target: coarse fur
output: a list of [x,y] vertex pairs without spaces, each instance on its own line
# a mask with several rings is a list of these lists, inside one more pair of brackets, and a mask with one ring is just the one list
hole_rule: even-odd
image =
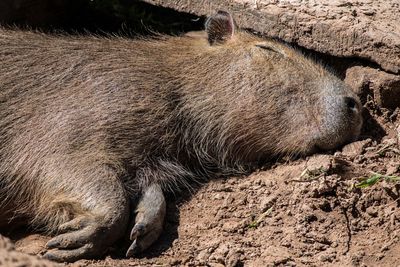
[[[361,128],[360,104],[356,96],[337,78],[321,66],[286,45],[239,31],[220,42],[213,43],[205,37],[190,35],[180,37],[160,36],[149,39],[130,39],[115,37],[53,35],[1,28],[0,34],[0,203],[4,206],[12,205],[14,217],[22,215],[30,219],[30,224],[55,234],[61,225],[80,216],[94,216],[114,225],[117,221],[120,228],[114,230],[115,239],[125,232],[130,208],[129,202],[152,184],[160,185],[165,190],[173,190],[179,186],[189,187],[192,180],[211,177],[217,173],[243,172],[261,160],[282,154],[297,155],[309,154],[319,149],[332,149],[356,138]],[[350,109],[346,100],[351,99]]]

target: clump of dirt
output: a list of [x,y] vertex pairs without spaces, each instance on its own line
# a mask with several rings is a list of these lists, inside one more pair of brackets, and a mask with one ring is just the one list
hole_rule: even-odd
[[[36,256],[27,255],[26,253],[15,251],[15,247],[9,239],[4,237],[0,235],[0,266],[11,267],[20,267],[25,266],[40,267],[44,267],[61,266],[61,265],[53,263],[49,261],[41,259]],[[36,243],[31,243],[34,244]]]
[[[169,204],[165,231],[159,241],[139,259],[123,259],[124,246],[122,241],[109,250],[106,259],[94,261],[81,260],[69,266],[255,266],[395,266],[400,259],[400,232],[399,227],[400,213],[399,209],[400,201],[400,152],[397,139],[399,126],[393,116],[376,115],[376,110],[370,109],[368,123],[374,122],[380,127],[381,131],[370,131],[367,124],[361,140],[348,145],[333,154],[316,155],[303,159],[292,161],[281,161],[266,170],[260,170],[247,177],[234,177],[215,180],[203,186],[189,197],[177,196]],[[16,236],[16,250],[32,254],[42,254],[48,237],[37,235],[29,235],[23,238]],[[29,259],[35,262],[36,258],[26,256],[13,250],[8,241],[5,249],[0,249],[0,255],[5,251],[21,256],[21,260]],[[0,264],[4,260],[4,256],[0,256]]]

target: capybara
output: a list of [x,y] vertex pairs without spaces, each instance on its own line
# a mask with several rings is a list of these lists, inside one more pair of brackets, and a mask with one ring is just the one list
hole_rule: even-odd
[[[4,223],[19,217],[27,218],[30,225],[56,236],[47,243],[48,250],[44,257],[58,261],[71,261],[99,256],[128,230],[132,241],[127,256],[143,251],[158,238],[162,230],[166,207],[163,192],[186,186],[195,180],[249,171],[263,161],[282,155],[305,155],[321,150],[331,150],[358,137],[362,123],[360,101],[346,85],[323,67],[287,45],[236,29],[232,16],[226,12],[221,11],[207,19],[205,34],[189,34],[181,37],[163,36],[133,39],[114,36],[105,37],[52,34],[4,28],[0,30],[0,200],[3,206],[1,218]],[[130,214],[135,214],[133,229],[128,229]]]

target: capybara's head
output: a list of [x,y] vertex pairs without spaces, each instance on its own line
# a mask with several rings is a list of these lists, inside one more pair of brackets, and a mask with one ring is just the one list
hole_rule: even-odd
[[185,69],[184,74],[186,79],[193,79],[185,101],[185,105],[193,119],[193,126],[197,125],[194,138],[199,141],[198,148],[206,150],[212,146],[219,151],[223,151],[225,158],[243,157],[247,160],[255,160],[279,154],[304,155],[320,150],[330,150],[354,140],[358,137],[362,123],[361,111],[362,107],[358,98],[342,81],[329,72],[323,67],[294,49],[277,41],[261,38],[249,33],[236,30],[233,19],[229,13],[220,11],[206,22],[207,36],[192,35],[193,43],[192,49],[197,57],[195,62]]

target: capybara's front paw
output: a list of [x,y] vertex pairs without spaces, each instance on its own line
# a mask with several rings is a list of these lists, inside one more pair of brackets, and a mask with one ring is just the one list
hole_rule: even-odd
[[84,258],[92,258],[101,255],[104,251],[104,249],[114,240],[107,237],[113,234],[110,226],[103,222],[98,218],[88,215],[78,217],[64,224],[59,227],[59,235],[51,239],[45,246],[49,249],[43,257],[50,260],[61,262],[72,262]]

